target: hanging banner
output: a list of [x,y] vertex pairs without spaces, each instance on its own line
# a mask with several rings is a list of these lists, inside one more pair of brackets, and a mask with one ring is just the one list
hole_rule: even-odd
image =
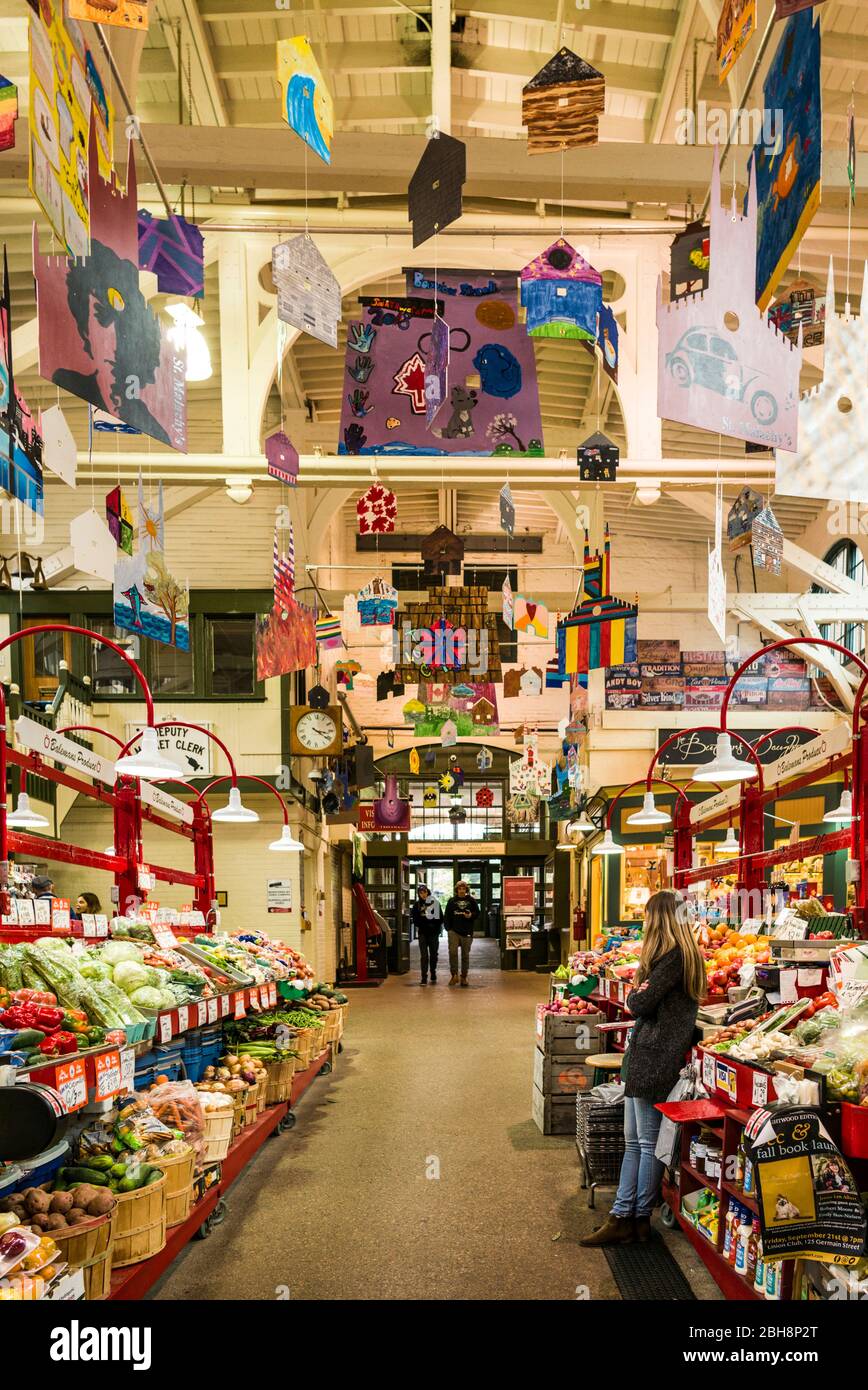
[[723,84],[752,36],[756,29],[756,0],[723,0],[716,36],[716,51],[719,83]]
[[168,815],[186,824],[193,824],[194,815],[192,807],[179,800],[151,782],[142,779],[140,783],[140,800],[153,808],[157,812]]
[[88,776],[112,786],[117,779],[114,762],[48,728],[23,714],[15,722],[15,732],[17,740],[23,747],[36,752],[45,758],[62,763]]

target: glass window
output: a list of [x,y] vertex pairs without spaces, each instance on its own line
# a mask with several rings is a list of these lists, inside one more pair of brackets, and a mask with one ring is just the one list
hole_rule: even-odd
[[209,619],[210,694],[224,696],[241,696],[254,694],[256,688],[254,642],[254,619],[250,617]]
[[155,695],[194,694],[194,667],[192,651],[182,651],[177,648],[153,641],[150,645],[150,682],[152,691]]
[[[841,540],[825,556],[825,563],[843,575],[862,586],[866,585],[866,565],[862,551],[856,543],[850,540]],[[841,621],[820,625],[820,633],[824,638],[841,644],[857,655],[864,658],[865,652],[865,624]],[[814,585],[812,592],[827,592],[823,585]]]
[[[92,687],[95,695],[118,695],[137,694],[141,688],[129,667],[120,656],[110,648],[90,642]],[[129,632],[114,627],[112,623],[102,619],[88,619],[86,624],[93,631],[117,643],[133,661],[140,662],[140,639]]]

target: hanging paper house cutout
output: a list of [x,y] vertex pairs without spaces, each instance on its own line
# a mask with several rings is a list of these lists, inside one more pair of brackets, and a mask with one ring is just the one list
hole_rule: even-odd
[[446,687],[471,684],[475,692],[493,700],[491,691],[478,689],[480,685],[501,680],[501,668],[497,616],[487,610],[488,590],[481,586],[431,586],[426,599],[408,603],[395,617],[402,636],[400,659],[396,666],[396,676],[407,683],[420,680],[437,682]]
[[[533,344],[519,320],[516,274],[420,270],[406,271],[406,295],[361,297],[361,320],[349,326],[343,383],[339,454],[517,454],[542,455],[542,430]],[[429,425],[426,377],[431,335],[439,318],[449,325],[448,390],[435,418]],[[363,359],[366,380],[357,379],[357,363]]]
[[426,705],[416,697],[406,702],[402,709],[403,722],[415,724],[426,717]]
[[148,30],[149,12],[149,0],[68,0],[68,13],[71,18],[90,22],[96,24],[114,26],[135,30],[144,31]]
[[133,539],[134,531],[132,515],[121,487],[117,486],[106,495],[105,503],[108,528],[119,549],[129,555],[133,555]]
[[594,343],[597,336],[597,319],[602,307],[602,276],[561,236],[521,270],[521,302],[527,313],[527,332],[533,337],[583,339]]
[[756,29],[756,0],[723,0],[716,33],[716,52],[719,83],[723,84],[754,33]]
[[752,165],[746,215],[742,217],[721,207],[719,155],[714,151],[710,203],[712,253],[707,291],[669,304],[662,301],[662,279],[658,284],[658,413],[662,418],[755,443],[791,450],[797,447],[800,352],[759,313],[755,301],[755,271],[757,220],[756,176]]
[[489,729],[496,723],[497,713],[496,706],[485,697],[481,697],[474,702],[471,711],[473,725]]
[[586,530],[582,584],[583,598],[570,614],[557,624],[557,638],[560,669],[568,675],[636,661],[637,606],[612,596],[610,590],[610,538],[606,525],[603,552],[591,554],[588,534]]
[[783,552],[783,533],[770,506],[765,506],[754,521],[752,529],[752,553],[755,567],[775,575],[781,575]]
[[342,686],[346,690],[351,692],[354,688],[354,680],[361,670],[360,663],[354,660],[336,661],[334,668],[335,679],[338,686]]
[[620,452],[617,445],[601,432],[595,432],[577,447],[577,458],[580,481],[616,481]]
[[398,590],[379,576],[375,576],[369,583],[359,590],[357,597],[357,609],[362,626],[392,626],[398,605]]
[[419,347],[424,353],[424,388],[426,421],[429,427],[447,398],[450,332],[449,328],[445,321],[437,315],[433,320],[430,333],[421,335],[419,341]]
[[597,143],[599,134],[599,117],[605,109],[605,78],[600,72],[566,47],[562,48],[522,89],[522,124],[528,129],[528,154],[542,153]]
[[755,144],[751,164],[756,173],[756,196],[759,218],[755,286],[755,300],[761,309],[765,309],[820,203],[822,164],[821,44],[819,17],[807,10],[793,15],[783,29],[763,87],[762,110],[777,113],[774,145],[766,145],[763,131]]
[[341,624],[341,620],[339,615],[330,614],[316,619],[315,626],[316,639],[318,647],[327,650],[337,649],[344,646]]
[[89,167],[96,158],[103,178],[112,176],[114,112],[110,97],[111,86],[102,79],[108,67],[96,44],[91,48],[88,35],[75,20],[65,23],[62,3],[31,5],[29,17],[29,188],[44,212],[61,246],[72,256],[87,257],[91,228],[93,177]]
[[601,363],[606,374],[616,385],[618,381],[619,337],[618,325],[613,311],[608,305],[603,304],[599,312],[597,324],[597,347],[600,353]]
[[[444,747],[454,746],[457,742],[458,736],[456,723],[451,719],[447,719],[442,726],[440,732],[441,745]],[[450,786],[453,781],[450,774]]]
[[520,679],[526,668],[524,666],[511,668],[503,672],[503,693],[505,698],[517,698],[520,693]]
[[488,809],[494,806],[494,791],[490,786],[486,785],[481,787],[477,788],[475,795],[475,805],[481,809]]
[[412,225],[414,248],[422,244],[437,232],[457,221],[462,215],[462,191],[466,178],[466,147],[460,140],[441,132],[427,140],[420,160],[411,178],[408,191],[408,218]]
[[478,769],[482,771],[488,771],[493,765],[493,755],[489,748],[482,746],[477,755],[476,761]]
[[299,35],[277,41],[277,79],[280,86],[282,115],[290,127],[326,164],[330,164],[330,152],[334,129],[334,112],[332,98],[306,36]]
[[778,297],[768,310],[768,318],[789,340],[805,349],[823,344],[826,312],[826,300],[808,280],[798,279],[790,283],[784,294]]
[[41,413],[40,428],[43,440],[43,466],[71,487],[76,487],[77,450],[75,440],[60,406],[56,405]]
[[279,534],[276,527],[273,542],[274,605],[270,614],[257,618],[255,635],[257,662],[257,680],[263,680],[316,665],[317,649],[314,610],[297,602],[294,596],[295,568],[293,528],[289,526],[287,552],[281,552]]
[[868,379],[868,263],[864,267],[859,316],[854,314],[848,302],[841,316],[834,311],[835,297],[834,271],[830,260],[826,299],[829,308],[825,324],[824,373],[822,381],[803,396],[800,407],[800,445],[796,455],[776,453],[776,492],[785,496],[813,497],[827,500],[868,502],[868,477],[864,454],[868,417],[866,386]]
[[727,518],[727,536],[730,550],[736,550],[750,543],[753,523],[765,506],[763,497],[753,489],[744,486],[729,510]]
[[34,415],[15,384],[12,351],[12,326],[10,286],[6,249],[4,244],[3,263],[3,284],[0,296],[0,488],[13,498],[24,503],[39,516],[43,515],[43,441]]
[[283,431],[279,429],[265,439],[265,450],[268,474],[289,486],[296,486],[299,470],[299,458],[298,453],[291,441]]
[[444,525],[440,525],[422,541],[420,548],[424,574],[428,578],[435,578],[445,575],[460,575],[462,569],[465,546],[464,541]]
[[341,292],[339,283],[311,237],[305,232],[287,241],[279,243],[272,248],[272,276],[277,296],[278,319],[334,348],[337,344],[338,323],[341,317]]
[[439,803],[439,787],[435,784],[425,784],[423,791],[423,805],[426,807],[436,807]]
[[703,291],[708,288],[710,260],[710,227],[700,221],[692,221],[671,242],[670,253],[669,297],[672,302]]
[[539,667],[532,667],[523,671],[519,679],[520,694],[533,697],[541,694],[543,686],[543,674]]
[[154,549],[129,556],[120,553],[115,566],[113,589],[113,624],[117,627],[185,651],[189,650],[189,595],[186,586],[182,586],[169,572],[162,554]]
[[320,709],[324,709],[328,707],[331,702],[331,698],[327,689],[320,684],[316,684],[308,691],[307,698],[307,703],[311,708]]
[[169,218],[156,218],[148,210],[138,209],[138,229],[139,269],[156,273],[159,292],[198,298],[204,296],[204,238],[198,226],[179,215]]
[[18,100],[17,87],[8,79],[0,75],[0,152],[13,149],[15,145],[15,125],[18,115]]
[[373,483],[357,501],[358,534],[385,534],[394,532],[397,513],[395,493],[378,483]]
[[509,630],[513,630],[514,626],[514,596],[508,574],[504,580],[502,586],[502,618],[504,623]]
[[[90,143],[90,205],[91,235],[90,252],[75,260],[40,254],[37,226],[33,231],[33,263],[37,289],[39,370],[42,377],[96,407],[105,410],[163,444],[186,452],[187,431],[186,354],[169,338],[169,332],[146,303],[139,286],[134,143],[129,143],[126,188],[122,193],[113,179],[110,185],[99,174],[96,152],[99,141],[92,121]],[[92,304],[99,305],[99,314],[88,311]]]
[[109,584],[113,583],[117,551],[116,544],[103,518],[95,510],[91,509],[72,519],[69,525],[69,538],[73,553],[73,565],[84,574],[92,575]]
[[549,615],[547,606],[538,600],[530,599],[523,595],[516,594],[514,601],[514,618],[513,627],[516,632],[542,639],[548,638],[549,622]]
[[515,505],[508,481],[501,489],[499,496],[500,526],[509,536],[513,535],[515,527]]
[[523,826],[533,824],[539,816],[539,799],[524,792],[518,792],[508,798],[506,804],[507,821],[511,826]]
[[142,474],[140,469],[138,480],[137,502],[138,506],[138,532],[140,549],[146,552],[151,549],[163,551],[165,543],[164,503],[162,479],[158,482],[157,497],[156,501],[145,502]]

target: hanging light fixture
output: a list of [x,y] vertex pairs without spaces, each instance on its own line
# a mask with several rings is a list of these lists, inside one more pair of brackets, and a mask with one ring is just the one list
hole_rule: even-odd
[[294,837],[291,828],[289,824],[283,824],[280,838],[270,843],[268,847],[270,851],[275,851],[300,853],[304,852],[304,846],[302,842]]
[[624,850],[623,846],[614,841],[611,828],[607,828],[605,832],[602,840],[593,846],[592,853],[596,855],[606,855],[623,854]]
[[837,807],[831,808],[825,812],[822,819],[826,823],[834,823],[849,824],[855,819],[852,802],[852,793],[846,786],[841,794],[840,802]]
[[231,823],[254,822],[259,820],[258,813],[242,805],[240,790],[236,784],[230,787],[227,805],[211,813],[212,822]]
[[22,791],[18,794],[15,810],[7,814],[6,820],[7,828],[12,829],[25,829],[41,827],[48,827],[50,823],[47,819],[31,809],[28,793]]
[[163,778],[183,777],[184,770],[159,750],[157,731],[152,725],[146,725],[142,731],[139,751],[135,753],[125,753],[115,761],[115,769],[117,773],[147,780],[155,780]]
[[694,781],[702,783],[750,781],[758,775],[756,769],[750,762],[735,758],[732,747],[732,741],[729,733],[722,731],[717,736],[715,757],[711,762],[698,766],[694,774]]
[[723,841],[715,843],[714,850],[715,855],[721,857],[727,857],[738,856],[740,853],[740,843],[731,824],[728,828],[726,837]]
[[627,818],[627,824],[650,827],[668,825],[671,821],[671,816],[668,812],[656,807],[653,790],[645,790],[642,809],[634,813]]
[[201,331],[205,321],[184,300],[166,306],[166,311],[173,320],[173,327],[168,330],[168,338],[177,349],[186,351],[186,381],[202,381],[211,378],[213,369],[208,345]]
[[583,808],[578,815],[571,820],[567,827],[567,833],[572,834],[584,834],[594,831],[598,828],[590,818],[585,808]]

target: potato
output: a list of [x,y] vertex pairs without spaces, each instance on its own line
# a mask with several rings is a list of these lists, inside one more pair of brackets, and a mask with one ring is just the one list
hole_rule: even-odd
[[107,1190],[103,1190],[88,1205],[87,1210],[88,1216],[101,1216],[106,1215],[111,1212],[115,1204],[115,1199],[113,1194]]
[[38,1213],[30,1219],[30,1223],[34,1231],[41,1232],[47,1229],[50,1218],[49,1213]]
[[43,1229],[50,1231],[65,1229],[67,1225],[66,1215],[56,1212],[48,1215],[46,1224]]
[[72,1194],[74,1201],[74,1207],[81,1209],[85,1209],[89,1204],[98,1194],[102,1189],[90,1183],[79,1183],[74,1186]]
[[25,1207],[27,1212],[32,1216],[42,1213],[46,1213],[50,1210],[51,1199],[47,1193],[35,1188],[30,1188],[27,1192],[25,1199]]
[[73,1207],[75,1200],[73,1193],[68,1191],[61,1191],[52,1194],[50,1203],[49,1212],[52,1214],[59,1213],[64,1215]]
[[78,1207],[74,1207],[67,1215],[67,1221],[69,1225],[77,1225],[90,1219],[86,1211]]

